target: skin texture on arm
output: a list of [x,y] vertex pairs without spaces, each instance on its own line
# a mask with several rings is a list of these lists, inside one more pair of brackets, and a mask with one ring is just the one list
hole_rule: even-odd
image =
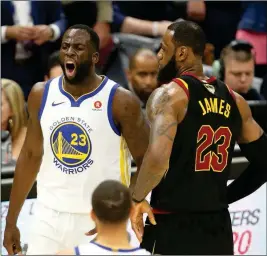
[[36,179],[37,174],[41,163],[43,152],[43,138],[39,120],[38,119],[38,115],[44,88],[44,83],[37,83],[33,88],[29,96],[28,104],[29,116],[26,137],[16,165],[13,184],[11,192],[9,210],[6,219],[6,226],[4,240],[4,245],[9,254],[13,254],[12,244],[15,243],[18,252],[20,248],[19,233],[18,229],[16,227],[17,219],[23,204]]
[[256,123],[252,116],[251,111],[247,103],[244,98],[237,94],[235,94],[238,107],[242,120],[242,125],[238,142],[243,153],[249,161],[250,163],[247,168],[243,171],[241,175],[230,184],[227,188],[227,199],[229,204],[239,200],[249,195],[255,191],[260,187],[266,182],[266,177],[267,163],[263,152],[266,152],[267,147],[266,134],[264,138],[262,128]]
[[138,99],[129,91],[122,88],[118,88],[115,94],[113,102],[113,113],[114,119],[116,123],[119,127],[130,151],[137,166],[137,171],[132,180],[131,181],[131,189],[134,185],[139,172],[140,167],[143,160],[144,155],[147,149],[149,140],[149,126],[147,122],[141,109],[140,103]]
[[121,32],[124,33],[130,33],[134,34],[139,35],[156,36],[160,36],[164,34],[167,28],[171,23],[170,21],[158,21],[156,25],[157,27],[157,29],[156,34],[153,35],[153,22],[148,20],[144,20],[128,16],[124,19],[121,29]]
[[188,101],[186,93],[172,81],[170,84],[162,86],[152,93],[147,104],[147,113],[151,126],[149,145],[144,158],[133,194],[133,198],[138,201],[143,200],[149,192],[157,186],[169,167],[169,159],[171,154],[172,148],[178,125],[183,119],[186,113]]
[[251,111],[249,106],[245,99],[241,96],[239,94],[235,93],[236,98],[236,102],[241,116],[242,118],[242,125],[240,137],[238,139],[238,143],[248,143],[254,141],[258,139],[262,136],[263,132],[262,128],[258,125],[256,121],[253,119]]

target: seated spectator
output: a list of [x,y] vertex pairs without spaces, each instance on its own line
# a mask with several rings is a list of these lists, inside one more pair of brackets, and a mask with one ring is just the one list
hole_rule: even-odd
[[3,64],[1,68],[2,73],[2,77],[16,81],[21,87],[24,93],[26,100],[33,85],[37,82],[42,81],[45,73],[45,65],[47,62],[47,58],[51,52],[53,52],[57,46],[56,41],[64,32],[66,28],[66,21],[62,10],[60,1],[1,1],[1,34],[2,52],[1,59]]
[[218,78],[225,82],[228,86],[236,92],[243,96],[247,100],[262,100],[263,98],[252,86],[254,74],[255,63],[254,56],[252,51],[253,47],[252,45],[245,41],[239,41],[235,40],[225,47],[222,51],[220,60],[215,62],[213,66],[214,70],[214,75],[218,76]]
[[129,64],[129,68],[126,72],[128,80],[128,87],[140,100],[142,107],[145,107],[147,101],[152,92],[158,87],[157,79],[158,71],[158,62],[157,57],[155,53],[149,49],[139,49],[130,59]]
[[47,71],[45,77],[45,81],[55,78],[62,75],[63,73],[60,63],[59,58],[59,52],[57,51],[55,52],[49,56],[47,68]]
[[238,25],[238,30],[236,34],[236,39],[242,40],[246,40],[252,44],[256,54],[255,57],[255,61],[256,65],[255,70],[255,75],[258,77],[262,77],[266,74],[267,66],[267,52],[266,48],[267,42],[267,2],[262,1],[250,1],[242,3],[243,7],[243,12],[242,17]]
[[24,142],[26,134],[26,126],[27,116],[25,106],[24,96],[22,90],[19,85],[15,82],[11,80],[5,79],[1,79],[2,88],[1,111],[2,118],[1,121],[1,130],[8,130],[11,135],[12,141],[12,155],[14,160],[17,160]]
[[129,33],[146,36],[157,37],[163,36],[168,26],[175,20],[186,17],[186,7],[187,3],[184,1],[176,3],[171,1],[161,1],[157,2],[143,1],[130,1],[126,2],[120,1],[113,1],[113,22],[112,26],[113,32]]
[[77,24],[84,24],[89,26],[93,28],[98,35],[100,39],[100,54],[99,61],[97,64],[97,68],[101,69],[106,62],[106,60],[113,48],[113,43],[111,35],[111,25],[113,18],[112,0],[102,1],[75,1],[69,0],[67,1],[62,1],[64,10],[68,21],[68,25],[71,26]]

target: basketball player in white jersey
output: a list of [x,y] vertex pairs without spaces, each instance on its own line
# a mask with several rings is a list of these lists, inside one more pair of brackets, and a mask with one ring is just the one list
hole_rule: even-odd
[[143,116],[138,99],[130,92],[120,87],[113,81],[104,76],[100,76],[95,73],[95,66],[99,58],[99,37],[92,29],[84,25],[75,25],[66,31],[63,38],[60,51],[60,60],[64,75],[51,80],[45,83],[41,82],[34,85],[29,96],[28,105],[29,118],[26,139],[16,166],[4,236],[4,245],[10,255],[21,251],[20,240],[20,233],[16,225],[19,214],[23,204],[37,177],[37,204],[29,242],[27,254],[54,254],[58,251],[88,241],[88,237],[84,234],[94,228],[94,222],[88,218],[91,207],[91,195],[98,184],[107,179],[118,180],[129,187],[130,181],[130,159],[127,151],[128,147],[139,169],[148,144],[149,128]]
[[92,197],[92,206],[91,217],[95,223],[98,233],[95,239],[84,244],[78,245],[72,249],[65,250],[58,253],[58,255],[151,255],[149,252],[139,247],[132,247],[129,241],[127,229],[127,222],[129,218],[132,207],[132,203],[130,190],[119,182],[114,180],[108,180],[101,183],[94,191]]

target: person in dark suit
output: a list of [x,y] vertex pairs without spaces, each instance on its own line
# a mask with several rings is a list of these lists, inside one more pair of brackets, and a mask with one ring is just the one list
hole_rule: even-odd
[[66,20],[61,5],[61,1],[1,1],[1,6],[2,12],[1,19],[1,32],[2,54],[1,62],[2,66],[2,77],[14,80],[21,85],[25,95],[25,98],[27,98],[31,88],[37,81],[43,80],[44,74],[44,70],[49,53],[53,51],[56,45],[48,42],[55,42],[64,32],[66,28]]

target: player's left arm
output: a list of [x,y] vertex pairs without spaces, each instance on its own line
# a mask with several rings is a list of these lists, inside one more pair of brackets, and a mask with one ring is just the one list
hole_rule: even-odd
[[188,102],[187,96],[183,90],[174,83],[172,82],[169,84],[161,87],[154,91],[152,95],[151,95],[147,104],[147,113],[151,126],[149,145],[146,153],[138,176],[136,185],[134,189],[133,196],[134,201],[141,202],[151,190],[157,186],[169,168],[169,161],[178,125],[183,119],[185,115]]
[[148,146],[149,140],[149,126],[141,108],[140,103],[136,96],[134,96],[132,92],[119,87],[116,92],[114,96],[113,105],[113,115],[116,123],[119,127],[124,138],[125,139],[130,152],[137,166],[137,171],[131,180],[131,187],[133,187],[135,183],[144,155]]

